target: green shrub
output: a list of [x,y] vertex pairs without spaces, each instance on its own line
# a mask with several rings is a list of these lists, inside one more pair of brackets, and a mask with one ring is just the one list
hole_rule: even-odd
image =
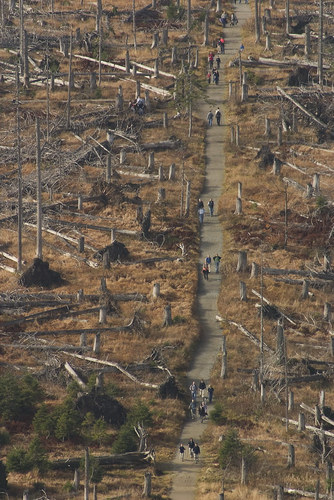
[[74,438],[80,435],[80,428],[82,420],[78,410],[75,409],[73,401],[67,398],[64,403],[57,408],[54,414],[56,422],[54,434],[57,439],[64,441],[69,439]]
[[126,424],[121,427],[117,437],[112,446],[112,453],[124,453],[129,452],[136,451],[138,447],[138,440],[132,425]]
[[224,438],[222,442],[221,446],[219,450],[219,462],[220,466],[224,469],[231,465],[232,466],[239,466],[241,462],[241,457],[244,457],[248,464],[251,464],[254,460],[254,448],[249,445],[243,444],[239,438],[237,431],[233,429],[231,429]]
[[0,376],[0,415],[4,421],[8,421],[12,420],[17,421],[26,421],[32,418],[35,411],[36,404],[44,398],[44,395],[37,381],[31,375],[27,375],[21,378],[14,378],[11,374]]
[[135,425],[135,426],[139,423],[143,424],[146,428],[152,426],[153,421],[152,418],[152,414],[150,410],[147,405],[146,405],[140,401],[136,403],[136,404],[130,411],[128,414],[126,423],[125,425],[129,424],[130,425]]
[[0,459],[0,490],[6,490],[7,488],[7,473],[6,466]]
[[14,448],[8,453],[7,458],[6,465],[9,472],[25,473],[33,469],[33,465],[30,459],[27,451],[22,448]]
[[226,418],[223,414],[223,406],[220,402],[216,402],[214,405],[213,409],[209,412],[209,417],[212,422],[217,425],[223,425],[225,424],[227,419]]
[[5,429],[0,429],[0,446],[4,446],[8,444],[9,444],[10,440],[10,436],[9,432]]
[[47,453],[39,438],[35,437],[31,442],[29,446],[28,453],[28,458],[32,465],[32,467],[37,469],[39,473],[43,474],[47,471],[49,464],[47,457]]
[[46,438],[47,438],[54,434],[55,428],[56,423],[55,418],[50,409],[47,405],[43,404],[37,411],[34,417],[33,422],[33,426],[35,433]]
[[88,412],[85,417],[81,425],[82,433],[83,437],[85,438],[87,442],[97,443],[101,446],[102,443],[106,441],[107,433],[106,429],[107,427],[106,423],[103,418],[95,419],[94,415],[90,412]]

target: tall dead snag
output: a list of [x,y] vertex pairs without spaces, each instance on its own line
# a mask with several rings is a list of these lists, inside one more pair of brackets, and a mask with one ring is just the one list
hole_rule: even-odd
[[206,10],[204,22],[204,36],[203,45],[205,46],[209,45],[209,12],[210,11]]
[[17,67],[16,72],[16,94],[17,116],[17,154],[18,176],[18,228],[17,232],[18,238],[17,248],[18,252],[17,259],[17,271],[20,273],[22,270],[22,176],[21,153],[21,136],[20,113],[19,86],[20,85],[19,76],[19,71]]
[[286,25],[286,34],[289,34],[291,29],[290,24],[290,0],[286,0],[285,7]]
[[255,43],[259,43],[260,39],[260,30],[259,11],[259,0],[255,0],[254,6],[255,8]]
[[191,27],[191,0],[187,0],[187,30],[188,34],[189,34]]
[[41,162],[40,139],[40,128],[39,119],[37,116],[36,121],[36,158],[37,180],[37,229],[36,252],[36,257],[42,260],[42,207],[41,184]]
[[67,106],[66,121],[66,125],[67,129],[69,129],[71,125],[71,92],[72,72],[72,31],[70,34],[70,48],[69,61],[68,82],[68,93]]
[[172,325],[172,320],[171,307],[169,303],[165,308],[164,311],[164,315],[162,327],[167,327]]
[[320,88],[321,87],[323,86],[323,0],[319,0],[319,24],[318,45],[318,69],[317,69]]
[[133,43],[135,51],[137,49],[136,34],[136,9],[135,0],[133,0],[132,4],[132,8],[133,26],[132,25],[133,31]]

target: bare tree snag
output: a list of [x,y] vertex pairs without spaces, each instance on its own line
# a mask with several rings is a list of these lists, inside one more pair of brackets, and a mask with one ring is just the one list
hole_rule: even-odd
[[123,89],[121,85],[118,88],[118,92],[116,98],[116,108],[118,112],[122,112],[123,110]]
[[268,138],[271,134],[271,126],[270,119],[267,117],[265,117],[265,134]]
[[154,32],[153,34],[153,38],[152,43],[150,49],[151,47],[151,50],[158,47],[159,43],[159,34],[158,32]]
[[104,324],[106,323],[107,311],[106,307],[101,307],[99,311],[99,322],[100,324]]
[[163,28],[162,33],[162,42],[164,46],[167,46],[168,44],[168,26],[167,26]]
[[241,481],[240,481],[242,485],[245,485],[247,482],[247,463],[244,456],[242,456],[241,461]]
[[300,412],[298,416],[298,430],[299,432],[303,432],[305,429],[305,414]]
[[257,278],[259,273],[259,267],[257,263],[253,262],[252,261],[251,268],[251,276],[249,277],[253,278]]
[[309,295],[309,281],[307,280],[303,280],[301,296],[302,301],[303,300],[308,299]]
[[171,326],[172,324],[172,320],[171,307],[169,303],[165,308],[164,310],[164,314],[162,326],[165,327]]
[[277,131],[277,145],[280,146],[282,145],[282,127],[283,126],[279,125]]
[[234,125],[231,125],[230,128],[230,143],[233,144],[235,143],[235,132]]
[[71,92],[72,72],[72,31],[70,34],[70,50],[69,59],[68,80],[68,95],[67,99],[66,118],[66,128],[70,130],[71,122]]
[[310,55],[311,45],[310,26],[309,24],[306,24],[305,29],[305,44],[304,53],[306,58],[308,59]]
[[159,58],[156,58],[155,60],[154,69],[153,78],[159,78]]
[[323,86],[323,30],[323,0],[319,0],[319,23],[318,44],[318,66],[317,70],[318,74],[318,82],[321,89]]
[[288,392],[288,411],[293,411],[294,409],[294,392],[290,390]]
[[98,331],[98,334],[97,332],[94,339],[93,350],[94,354],[100,354],[101,339],[101,335]]
[[169,180],[175,180],[175,163],[172,163],[169,168]]
[[283,365],[285,361],[285,348],[284,331],[283,326],[278,321],[277,328],[277,332],[276,336],[277,346],[276,350],[277,362],[279,365]]
[[203,46],[208,46],[209,44],[209,12],[210,11],[206,10],[204,22],[204,32],[203,30],[204,37],[203,42]]
[[316,172],[313,176],[312,185],[313,191],[316,195],[319,194],[320,190],[320,175],[317,173]]
[[188,181],[186,183],[186,190],[185,207],[185,216],[188,217],[190,212],[190,207],[191,189],[191,183],[192,182]]
[[242,215],[242,199],[238,197],[236,199],[236,207],[235,214],[238,215]]
[[91,72],[90,75],[90,90],[95,90],[97,86],[96,83],[96,72]]
[[255,0],[254,2],[255,14],[255,43],[259,43],[260,41],[260,29],[259,10],[259,0]]
[[76,468],[74,472],[73,487],[73,488],[76,493],[79,489],[80,485],[80,469]]
[[36,158],[37,180],[37,224],[36,247],[36,257],[42,260],[43,257],[42,252],[42,205],[41,182],[41,160],[40,137],[40,128],[39,119],[40,118],[36,117]]
[[239,251],[238,256],[238,261],[236,271],[239,272],[245,272],[247,269],[247,252],[245,251]]
[[265,52],[266,51],[271,51],[272,47],[271,38],[270,34],[267,31],[266,36]]
[[187,30],[188,36],[191,28],[191,0],[187,0]]
[[235,145],[239,147],[240,143],[240,128],[238,124],[236,124],[235,129]]

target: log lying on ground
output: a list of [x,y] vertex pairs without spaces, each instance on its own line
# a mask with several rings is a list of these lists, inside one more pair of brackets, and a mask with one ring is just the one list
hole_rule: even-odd
[[[300,407],[306,411],[307,411],[313,415],[315,415],[315,409],[310,407],[304,403],[302,403],[301,402]],[[323,421],[334,427],[334,421],[322,414],[321,413],[320,417]]]
[[106,361],[100,360],[95,358],[84,356],[78,354],[72,353],[68,353],[68,355],[87,361],[106,366],[114,367],[115,368],[129,378],[134,382],[145,387],[147,387],[153,389],[158,389],[160,385],[140,381],[117,363],[116,362]]
[[[260,346],[260,341],[254,334],[247,330],[244,326],[226,318],[222,318],[221,316],[217,315],[216,314],[216,319],[219,321],[225,321],[229,324],[236,327],[250,339],[255,345]],[[271,353],[269,354],[274,354],[274,350],[271,349],[267,344],[263,343],[263,347],[264,351]]]
[[17,349],[34,350],[39,351],[43,351],[68,352],[75,352],[79,353],[84,352],[88,352],[92,350],[91,347],[87,346],[60,345],[50,344],[51,345],[31,344],[3,344],[2,342],[1,346],[6,347]]
[[[116,454],[104,456],[94,456],[94,460],[101,466],[123,466],[127,467],[136,466],[147,466],[155,462],[155,454],[153,450],[148,451],[140,452],[132,452],[121,454]],[[75,469],[79,468],[82,460],[82,456],[77,458],[59,459],[50,463],[50,465],[53,470],[60,470]]]
[[310,270],[304,270],[284,269],[270,268],[262,267],[262,273],[268,275],[286,275],[293,274],[305,277],[311,277],[325,280],[330,281],[334,280],[334,272],[321,272]]
[[[304,497],[309,498],[316,498],[314,492],[310,492],[302,490],[292,488],[288,488],[284,487],[283,489],[284,493],[288,494],[289,495],[295,495]],[[318,497],[316,497],[320,500],[320,499],[329,500],[330,498],[328,495],[319,493]]]
[[[286,315],[280,310],[275,306],[268,300],[264,297],[262,295],[262,299],[267,305],[275,307],[281,315],[283,317],[289,322],[294,325],[296,325],[296,323],[290,318]],[[261,298],[261,294],[256,291],[253,289],[252,288],[252,293],[258,297]]]
[[[281,282],[292,285],[297,285],[299,286],[303,285],[304,281],[303,280],[284,278],[276,278],[275,281],[277,282]],[[311,288],[316,288],[316,289],[320,288],[327,287],[329,286],[328,282],[318,280],[308,281],[308,286]]]
[[[305,425],[305,429],[321,436],[324,435],[331,438],[334,438],[334,433],[329,431],[319,429],[319,428],[313,426],[307,425]],[[299,424],[299,422],[298,421],[290,419],[282,418],[282,422],[286,423],[287,422],[290,424],[295,425],[297,428]]]

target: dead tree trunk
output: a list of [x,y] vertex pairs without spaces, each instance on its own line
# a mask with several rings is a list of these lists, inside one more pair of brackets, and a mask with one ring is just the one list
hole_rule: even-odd
[[189,34],[191,27],[191,0],[187,0],[187,30],[188,34]]
[[87,446],[85,449],[85,461],[84,470],[85,474],[84,485],[84,500],[89,500],[89,455],[89,450]]
[[240,300],[243,301],[247,301],[246,283],[242,281],[241,280],[239,284],[240,290]]
[[305,29],[305,48],[304,50],[305,56],[308,60],[310,54],[311,42],[310,29],[310,25],[308,24],[306,24]]
[[20,86],[19,75],[19,71],[17,66],[16,73],[16,95],[17,103],[16,101],[17,109],[17,153],[18,175],[18,226],[18,242],[17,247],[18,251],[17,262],[17,271],[19,274],[22,270],[22,175],[21,152],[21,130],[20,109],[19,84]]
[[289,34],[291,30],[290,23],[290,0],[285,0],[285,8],[286,26],[286,34]]
[[259,10],[259,0],[255,0],[254,4],[255,12],[255,43],[259,43],[260,41],[260,29]]
[[144,488],[142,496],[147,498],[151,496],[151,472],[145,472],[144,481]]
[[287,464],[289,468],[291,468],[295,466],[295,449],[293,445],[291,444],[289,444],[288,449],[288,457]]
[[319,0],[319,24],[318,45],[318,66],[317,70],[318,74],[318,79],[320,87],[322,88],[323,84],[323,0]]
[[239,272],[245,272],[247,268],[247,252],[245,251],[239,251],[238,258],[237,268],[236,271]]
[[189,181],[187,181],[186,186],[186,192],[185,209],[185,216],[188,217],[190,212],[190,206],[191,188],[191,182]]
[[70,47],[69,60],[68,81],[68,96],[67,100],[66,121],[66,125],[67,129],[69,129],[71,125],[71,92],[72,72],[72,33],[70,33]]
[[40,128],[39,119],[40,118],[36,117],[36,158],[37,180],[37,229],[36,252],[36,257],[42,260],[42,224],[43,226],[42,217],[42,205],[41,182],[41,161],[40,138]]
[[209,11],[207,10],[205,15],[204,24],[204,35],[203,44],[204,46],[208,46],[209,44]]
[[284,335],[284,331],[283,327],[280,322],[277,325],[277,332],[276,336],[277,344],[276,354],[277,358],[277,362],[279,365],[283,365],[285,360],[285,346]]
[[172,320],[171,307],[169,304],[165,307],[164,312],[163,324],[162,325],[163,327],[167,327],[172,325]]

